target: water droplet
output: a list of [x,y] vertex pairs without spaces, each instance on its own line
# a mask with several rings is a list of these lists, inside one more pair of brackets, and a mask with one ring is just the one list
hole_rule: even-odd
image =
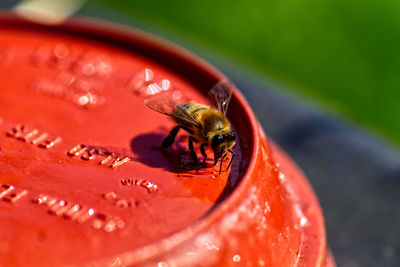
[[172,91],[172,98],[175,100],[180,100],[182,97],[182,92],[179,90],[176,90]]
[[294,205],[294,209],[296,214],[299,219],[299,225],[296,227],[304,227],[308,225],[308,221],[303,212],[299,204],[295,204],[297,205]]
[[125,199],[121,199],[117,201],[116,205],[121,208],[125,208],[129,206],[129,204],[127,200]]
[[94,213],[94,209],[91,208],[88,210],[88,213],[91,217]]
[[79,105],[84,107],[91,108],[101,105],[105,102],[105,98],[101,96],[88,92],[89,93],[82,94],[78,94],[74,96],[74,102]]
[[82,73],[87,76],[90,76],[94,74],[96,70],[93,64],[89,63],[87,64],[85,64],[82,68]]
[[265,206],[265,210],[266,212],[270,212],[271,210],[271,208],[268,202],[266,202]]
[[89,102],[89,97],[86,95],[82,95],[84,96],[79,97],[78,101],[79,105],[87,105]]
[[101,55],[97,56],[97,62],[96,66],[97,72],[101,75],[110,73],[113,69],[111,61],[108,57],[109,56],[104,55]]
[[209,250],[218,250],[216,251],[220,250],[219,247],[215,246],[214,244],[210,242],[206,242],[206,248]]
[[238,263],[236,262],[240,262],[241,259],[240,255],[236,254],[237,255],[234,255],[232,259],[234,263],[235,262]]
[[303,227],[307,224],[308,221],[306,217],[302,216],[304,217],[301,217],[300,222],[300,226]]
[[280,172],[279,175],[279,179],[281,182],[285,182],[285,175],[284,174]]
[[75,75],[70,72],[64,71],[66,72],[61,72],[58,76],[57,80],[61,82],[62,84],[69,85],[73,84],[76,80],[76,79]]
[[106,232],[110,232],[114,231],[116,227],[116,223],[112,220],[110,221],[105,225],[104,229]]
[[94,227],[92,228],[99,229],[100,229],[102,225],[102,222],[98,220],[95,220],[92,225]]
[[118,228],[122,228],[125,227],[125,222],[121,220],[117,220],[117,226]]
[[112,192],[109,192],[105,194],[103,194],[103,197],[108,200],[111,199],[115,199],[117,196],[115,192],[114,191],[110,191]]
[[158,262],[158,267],[168,267],[169,265],[165,262]]
[[61,60],[67,58],[69,55],[69,48],[66,44],[60,43],[61,44],[57,44],[54,49],[54,54],[56,58]]
[[76,212],[80,210],[81,208],[81,206],[77,204],[76,204],[71,208],[71,212]]
[[115,266],[122,266],[122,262],[120,258],[118,256],[111,265],[112,267]]

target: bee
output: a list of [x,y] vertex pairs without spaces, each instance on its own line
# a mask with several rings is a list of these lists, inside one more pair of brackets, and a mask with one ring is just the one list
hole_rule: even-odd
[[235,154],[232,150],[236,142],[236,138],[230,123],[226,117],[227,110],[232,94],[232,84],[227,81],[221,81],[210,90],[208,95],[211,102],[216,108],[211,107],[207,105],[196,103],[177,104],[174,100],[162,96],[147,98],[144,103],[150,108],[165,115],[171,116],[177,125],[173,128],[161,143],[160,149],[168,148],[174,142],[179,130],[182,129],[189,133],[188,144],[191,158],[196,166],[198,162],[198,158],[194,150],[193,142],[200,144],[200,151],[204,158],[203,163],[207,160],[207,155],[205,151],[206,147],[210,145],[214,153],[214,166],[220,161],[220,168],[219,173],[221,173],[223,160],[229,151],[232,155],[231,159],[226,170],[227,171],[231,165],[234,158]]

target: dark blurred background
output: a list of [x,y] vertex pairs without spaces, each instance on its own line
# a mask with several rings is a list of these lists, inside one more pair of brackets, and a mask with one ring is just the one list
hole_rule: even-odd
[[[329,244],[339,266],[353,267],[360,266],[400,266],[400,111],[397,103],[400,99],[400,0],[326,0],[290,0],[192,1],[172,0],[166,1],[90,0],[85,2],[74,0],[59,1],[77,6],[67,12],[99,18],[145,30],[185,47],[218,67],[239,87],[248,100],[268,135],[289,153],[304,171],[315,189],[324,210]],[[11,8],[22,1],[2,0],[0,7]],[[47,2],[38,0],[30,2]]]

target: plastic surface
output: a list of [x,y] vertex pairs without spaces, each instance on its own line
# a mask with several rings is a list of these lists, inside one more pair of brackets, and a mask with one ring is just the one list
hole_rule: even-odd
[[[206,63],[181,49],[139,32],[90,21],[74,20],[57,27],[36,25],[3,13],[0,20],[0,81],[2,93],[0,99],[0,230],[0,265],[9,266],[112,265],[205,266],[237,265],[248,266],[324,266],[326,258],[326,242],[322,213],[314,194],[303,175],[285,154],[267,140],[241,94],[235,89],[228,112],[228,116],[239,139],[234,149],[236,156],[230,169],[219,174],[219,166],[197,169],[193,168],[187,148],[187,134],[181,133],[172,147],[162,151],[151,149],[160,143],[174,124],[169,118],[147,108],[143,102],[145,93],[167,93],[179,103],[194,101],[207,104],[206,92],[218,81],[225,77]],[[210,166],[212,161],[212,152],[208,151]]]

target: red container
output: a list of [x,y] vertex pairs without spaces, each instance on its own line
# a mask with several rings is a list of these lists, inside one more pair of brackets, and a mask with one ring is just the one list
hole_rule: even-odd
[[226,77],[210,65],[184,50],[157,38],[138,31],[87,19],[73,19],[60,26],[44,26],[25,21],[7,13],[0,16],[0,82],[2,86],[0,100],[0,246],[0,265],[7,266],[225,266],[334,266],[333,258],[327,254],[325,230],[321,208],[310,186],[301,172],[289,158],[265,136],[243,96],[235,87],[227,115],[239,139],[234,149],[236,156],[230,169],[219,174],[219,166],[197,169],[192,169],[187,146],[187,135],[181,132],[175,145],[163,151],[151,150],[152,146],[159,145],[173,124],[168,118],[147,108],[143,103],[145,91],[153,89],[167,91],[178,103],[193,101],[207,103],[206,94],[213,85]]

